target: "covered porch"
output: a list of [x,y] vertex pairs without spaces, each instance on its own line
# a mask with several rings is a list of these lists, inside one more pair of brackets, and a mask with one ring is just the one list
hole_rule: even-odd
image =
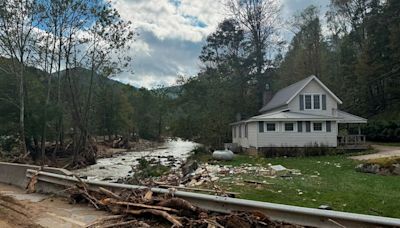
[[338,110],[338,117],[341,119],[338,121],[339,129],[343,129],[342,126],[345,125],[345,131],[338,131],[338,148],[343,149],[366,149],[369,147],[366,143],[366,136],[362,134],[361,129],[361,125],[367,123],[367,119],[358,116],[342,111]]

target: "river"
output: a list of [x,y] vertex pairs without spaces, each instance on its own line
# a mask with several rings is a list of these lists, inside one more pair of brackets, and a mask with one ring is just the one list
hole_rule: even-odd
[[115,156],[116,157],[98,159],[96,164],[74,171],[76,174],[89,180],[95,180],[99,181],[101,180],[113,182],[120,178],[132,175],[132,166],[138,165],[138,159],[142,157],[149,159],[153,158],[159,160],[162,164],[177,167],[183,163],[190,154],[190,153],[198,144],[190,141],[186,141],[179,139],[168,140],[161,146],[157,148],[143,151],[126,152]]

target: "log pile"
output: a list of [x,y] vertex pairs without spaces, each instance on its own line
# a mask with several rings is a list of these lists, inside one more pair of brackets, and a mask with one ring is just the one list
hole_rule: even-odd
[[216,213],[202,209],[181,198],[175,197],[173,189],[171,189],[169,194],[157,194],[148,189],[125,190],[120,192],[114,192],[104,188],[100,187],[96,189],[90,188],[82,181],[73,188],[68,189],[72,203],[88,203],[92,205],[97,209],[107,211],[114,215],[96,220],[96,221],[86,226],[89,228],[100,227],[104,228],[107,227],[200,227],[211,228],[234,227],[242,228],[261,227],[300,227],[300,226],[271,221],[266,215],[260,212],[238,212],[227,214]]

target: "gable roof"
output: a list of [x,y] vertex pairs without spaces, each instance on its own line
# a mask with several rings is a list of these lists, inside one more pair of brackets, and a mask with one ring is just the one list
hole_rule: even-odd
[[331,91],[314,75],[310,76],[278,91],[268,103],[258,111],[262,113],[286,105],[291,101],[313,80],[314,80],[329,94],[340,104],[342,104],[342,101]]

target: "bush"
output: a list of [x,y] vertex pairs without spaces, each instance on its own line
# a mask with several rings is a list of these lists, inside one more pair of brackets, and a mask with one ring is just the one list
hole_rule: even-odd
[[15,138],[11,136],[0,136],[0,151],[9,152],[11,152],[14,148],[18,147],[18,140]]
[[142,179],[152,177],[156,177],[161,176],[170,170],[170,168],[166,166],[163,165],[159,162],[152,163],[145,158],[141,158],[139,159],[139,163],[137,166],[135,170],[134,176],[139,179]]
[[368,123],[366,127],[364,128],[364,132],[366,135],[368,140],[372,141],[393,142],[400,142],[400,121],[374,121],[369,123]]
[[311,145],[304,147],[269,147],[259,148],[259,151],[266,157],[284,157],[282,156],[291,157],[299,157],[318,156],[329,155],[342,154],[346,151],[322,145],[314,144],[315,145]]

